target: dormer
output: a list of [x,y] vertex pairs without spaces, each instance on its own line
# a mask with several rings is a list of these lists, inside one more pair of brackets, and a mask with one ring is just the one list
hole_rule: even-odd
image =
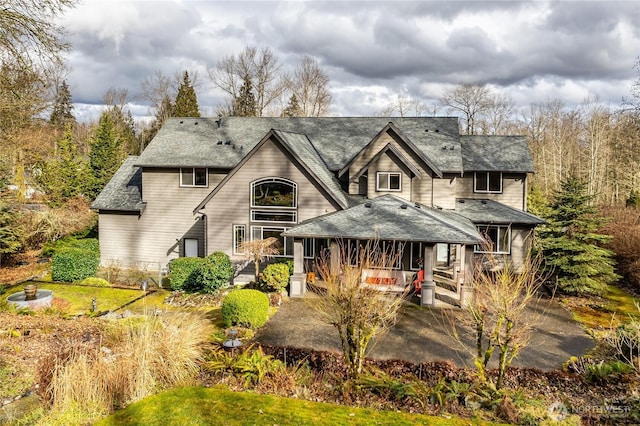
[[360,195],[370,198],[388,194],[393,194],[408,200],[430,203],[431,183],[432,178],[442,177],[442,173],[434,163],[408,138],[390,121],[384,128],[379,131],[363,149],[354,156],[352,160],[341,169],[337,175],[341,178],[347,178],[349,194]]

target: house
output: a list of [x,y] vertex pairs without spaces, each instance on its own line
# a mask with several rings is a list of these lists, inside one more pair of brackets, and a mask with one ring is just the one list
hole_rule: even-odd
[[351,242],[374,239],[404,249],[392,283],[398,287],[422,267],[425,275],[422,304],[431,304],[447,298],[460,305],[474,256],[486,247],[481,244],[489,238],[493,250],[520,265],[529,246],[531,229],[543,221],[526,212],[527,176],[534,171],[526,140],[518,136],[460,136],[457,119],[452,117],[417,117],[411,118],[357,117],[283,118],[249,117],[223,117],[215,118],[170,118],[140,156],[129,157],[91,206],[99,212],[99,235],[102,264],[156,268],[165,266],[173,257],[202,256],[221,250],[237,260],[244,258],[240,248],[243,241],[275,237],[281,240],[281,256],[294,258],[293,296],[303,294],[311,259],[338,239]]

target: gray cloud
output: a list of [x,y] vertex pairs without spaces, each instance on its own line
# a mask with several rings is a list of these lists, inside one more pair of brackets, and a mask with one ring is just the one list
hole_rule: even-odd
[[238,53],[247,45],[270,48],[282,59],[284,68],[290,70],[303,55],[315,56],[330,75],[334,101],[333,113],[339,115],[371,114],[400,92],[431,103],[446,88],[461,82],[487,83],[520,102],[529,102],[555,94],[568,97],[570,102],[592,92],[606,102],[618,102],[637,75],[632,68],[634,60],[640,53],[640,8],[637,1],[570,1],[489,2],[475,1],[337,2],[211,1],[207,2],[94,0],[80,6],[65,20],[73,48],[68,57],[72,70],[69,79],[74,101],[97,105],[109,87],[126,88],[132,94],[137,93],[141,81],[159,70],[170,76],[184,69],[199,71],[198,97],[202,108],[211,110],[224,99],[207,78],[206,70],[225,56]]

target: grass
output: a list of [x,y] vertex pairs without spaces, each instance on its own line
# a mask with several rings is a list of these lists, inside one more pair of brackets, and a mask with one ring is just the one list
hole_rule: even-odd
[[354,425],[467,425],[471,424],[486,425],[496,424],[489,422],[451,417],[440,417],[389,411],[367,409],[248,393],[233,392],[220,387],[209,388],[192,387],[179,388],[151,396],[95,423],[96,426],[122,425],[203,425],[222,424],[230,426],[237,425],[341,425],[345,424]]
[[[66,284],[62,284],[35,282],[39,289],[44,289],[53,291],[55,306],[57,298],[59,306],[63,306],[63,310],[70,315],[75,315],[89,312],[92,307],[92,298],[96,299],[98,311],[113,311],[137,299],[144,295],[141,290],[133,289],[124,289],[104,287],[94,287]],[[149,308],[162,306],[162,302],[167,293],[163,291],[159,291],[155,293],[147,295],[144,300],[125,307],[133,312],[144,312],[143,308],[148,306]],[[5,293],[4,297],[16,292],[22,291],[24,285],[20,285],[12,288]],[[25,285],[32,282],[24,282]]]
[[593,297],[582,298],[581,302],[570,307],[575,319],[580,322],[586,327],[590,329],[609,328],[629,321],[630,317],[640,319],[640,313],[636,307],[635,304],[640,302],[638,299],[630,295],[620,288],[615,286],[609,285],[600,299]]
[[44,424],[85,424],[110,412],[112,408],[140,400],[159,391],[177,386],[194,385],[200,362],[204,359],[203,345],[208,342],[213,330],[207,320],[190,313],[173,313],[160,316],[134,317],[127,320],[110,323],[110,331],[103,343],[109,348],[108,352],[95,348],[72,348],[70,353],[60,352],[55,359],[50,361],[52,374],[44,388],[52,403],[52,411],[44,420]]

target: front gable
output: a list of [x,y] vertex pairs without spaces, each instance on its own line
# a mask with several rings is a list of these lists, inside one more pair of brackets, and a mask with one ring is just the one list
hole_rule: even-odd
[[[428,157],[421,151],[392,123],[388,123],[352,160],[339,171],[339,176],[348,176],[349,194],[365,195],[371,198],[390,192],[395,192],[403,198],[414,201],[429,202],[432,189],[432,178],[437,177],[442,177],[442,173]],[[382,178],[386,178],[388,173],[402,173],[397,177],[402,183],[401,187],[389,191],[380,187],[380,173],[383,173]]]
[[[330,183],[322,182],[309,164],[289,149],[288,143],[272,131],[249,153],[205,199],[198,207],[196,212],[207,216],[207,253],[219,250],[232,254],[229,249],[234,246],[234,233],[236,229],[244,229],[246,239],[259,239],[261,235],[267,235],[264,230],[278,234],[302,221],[344,208],[338,194],[333,193]],[[288,211],[287,219],[275,221],[256,214],[270,209],[252,207],[252,188],[256,183],[265,178],[290,182],[296,187],[296,202]]]

